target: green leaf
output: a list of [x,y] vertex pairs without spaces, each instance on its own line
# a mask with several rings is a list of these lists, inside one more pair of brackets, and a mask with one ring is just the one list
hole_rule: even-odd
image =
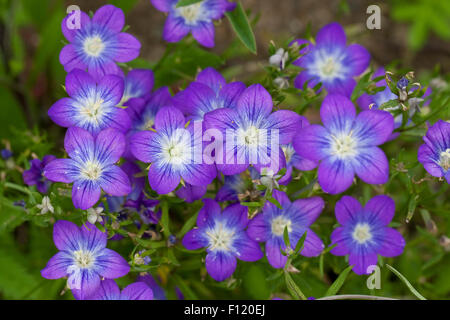
[[388,264],[386,264],[386,267],[391,271],[398,277],[399,277],[401,281],[405,284],[414,296],[421,300],[427,300],[426,298],[421,295],[401,273],[397,270]]
[[295,254],[299,254],[303,249],[305,240],[307,235],[307,231],[305,231],[301,238],[298,241],[296,245],[294,250]]
[[249,22],[246,14],[240,2],[238,2],[236,7],[233,11],[225,13],[230,22],[234,31],[242,42],[251,52],[255,54],[257,53],[256,42],[255,37]]
[[167,200],[164,200],[161,205],[162,209],[161,224],[163,228],[163,232],[166,238],[170,236],[169,221],[168,204]]
[[257,202],[241,202],[240,204],[244,206],[251,207],[260,207],[261,205],[261,203]]
[[186,221],[181,230],[177,235],[178,238],[182,238],[187,232],[193,228],[196,222],[198,214],[198,212],[197,212]]
[[353,266],[351,265],[342,271],[338,277],[329,288],[325,294],[325,296],[331,296],[336,294],[340,289],[343,285],[350,271],[352,270]]
[[287,287],[292,297],[298,300],[307,300],[307,298],[303,293],[301,290],[294,281],[288,272],[285,272],[285,279]]
[[204,0],[182,0],[178,1],[178,2],[176,6],[177,8],[190,5],[203,1]]
[[270,202],[276,206],[277,208],[282,209],[283,209],[281,205],[278,200],[273,197],[274,196],[270,196],[266,199]]

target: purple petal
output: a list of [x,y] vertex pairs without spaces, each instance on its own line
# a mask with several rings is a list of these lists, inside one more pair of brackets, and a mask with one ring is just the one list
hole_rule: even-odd
[[62,98],[52,105],[48,112],[48,116],[58,125],[64,127],[69,127],[73,126],[76,121],[74,118],[74,116],[77,112],[74,106],[75,101],[70,98]]
[[99,82],[107,75],[115,75],[119,76],[123,78],[124,76],[123,72],[119,67],[114,61],[109,61],[111,62],[104,62],[89,66],[88,70],[90,75],[94,78],[95,81]]
[[[74,295],[78,300],[83,300],[88,298],[94,294],[98,289],[100,285],[101,280],[99,275],[95,272],[89,269],[81,269],[79,274],[81,286],[81,289],[77,289],[71,288]],[[70,288],[70,283],[69,286]]]
[[116,55],[114,58],[115,61],[123,63],[131,61],[137,58],[140,54],[141,44],[135,37],[130,34],[126,33],[119,33],[117,36],[117,40],[118,42]]
[[305,226],[309,227],[318,217],[322,211],[325,206],[325,204],[322,198],[318,196],[304,199],[299,199],[293,202],[292,205],[294,207],[301,213],[302,221],[305,221]]
[[[288,207],[291,203],[286,193],[278,190],[273,190],[272,196],[280,203],[283,208],[284,208]],[[271,205],[273,205],[272,203]]]
[[425,137],[423,138],[426,143],[431,147],[438,150],[445,150],[450,147],[450,123],[446,122],[442,120],[438,120],[427,132]]
[[61,25],[62,31],[62,32],[65,37],[69,42],[73,42],[75,37],[75,36],[80,29],[76,29],[74,24],[70,27],[74,27],[70,30],[68,26],[69,25],[68,21],[69,22],[71,23],[76,22],[76,16],[72,17],[74,15],[79,13],[80,14],[79,19],[80,17],[80,28],[83,29],[90,24],[90,20],[89,15],[82,11],[75,11],[67,15],[63,20]]
[[71,159],[56,159],[48,164],[44,169],[43,174],[48,180],[56,182],[69,183],[74,182],[77,178],[79,174],[77,163]]
[[151,0],[152,5],[158,10],[164,12],[169,12],[174,4],[178,1],[176,0]]
[[114,75],[107,75],[102,78],[98,85],[98,93],[102,99],[104,104],[111,105],[117,105],[121,101],[124,91],[124,81],[121,77]]
[[368,270],[369,266],[376,265],[377,265],[377,261],[378,259],[377,254],[373,253],[370,254],[364,253],[356,255],[357,254],[350,253],[349,258],[349,264],[354,266],[353,270],[357,275],[369,274]]
[[95,153],[96,157],[103,165],[116,163],[122,155],[125,148],[125,144],[126,142],[125,137],[122,133],[117,130],[110,128],[100,132],[95,141]]
[[329,133],[324,127],[317,125],[311,125],[306,127],[299,130],[299,134],[294,137],[293,142],[293,146],[297,154],[302,157],[314,161],[318,161],[328,156],[328,150],[330,144],[328,138]]
[[242,118],[251,121],[251,120],[255,121],[267,118],[271,112],[273,105],[272,98],[269,93],[262,85],[258,84],[253,84],[244,90],[238,102],[237,110],[241,117]]
[[339,23],[330,23],[322,28],[316,35],[316,42],[318,45],[339,46],[346,46],[346,38],[345,31]]
[[185,199],[186,202],[191,203],[202,198],[205,194],[207,191],[207,185],[197,186],[195,186],[188,184],[187,185],[179,189],[176,193],[177,197],[182,198],[180,199]]
[[66,151],[70,157],[76,160],[87,161],[94,152],[95,146],[94,139],[91,134],[87,131],[81,128],[76,127],[70,127],[67,131],[65,136],[64,145]]
[[325,97],[320,110],[320,115],[324,126],[332,132],[349,132],[353,124],[355,117],[356,113],[355,108],[353,104],[350,99],[342,95],[336,94],[330,94]]
[[203,70],[197,75],[196,80],[198,82],[206,85],[213,90],[216,94],[219,93],[222,88],[226,85],[226,81],[224,77],[212,67],[208,67]]
[[67,276],[67,268],[73,264],[73,257],[65,251],[60,251],[53,256],[48,262],[45,268],[41,272],[42,277],[49,279],[58,279]]
[[435,159],[436,158],[434,152],[427,144],[424,144],[419,147],[418,152],[418,161],[423,165],[427,172],[433,176],[438,177],[442,177],[444,173],[440,166],[437,163]]
[[166,21],[165,24],[163,32],[163,38],[168,42],[178,42],[187,35],[190,31],[190,27],[184,24],[184,20],[181,18],[176,18],[170,15],[169,16]]
[[350,187],[353,181],[354,175],[354,170],[352,166],[345,161],[337,159],[335,160],[328,158],[319,163],[318,176],[318,180],[320,185],[325,192],[332,194],[336,194],[340,193],[344,191]]
[[173,100],[175,106],[185,114],[194,116],[194,120],[202,119],[204,114],[214,110],[214,106],[216,97],[214,90],[207,85],[202,83],[196,82],[192,82],[185,90],[181,91],[175,95]]
[[120,255],[116,252],[107,248],[103,249],[103,250],[101,255],[97,257],[96,262],[96,267],[100,275],[108,279],[112,279],[119,278],[126,275],[129,271],[130,267],[125,259]]
[[75,69],[87,70],[87,66],[81,59],[75,48],[73,44],[69,44],[64,46],[60,53],[59,58],[61,64],[63,65],[66,72],[69,72]]
[[364,94],[360,96],[357,100],[357,103],[360,108],[364,110],[370,110],[370,105],[375,103],[373,94],[371,95],[364,93]]
[[72,222],[63,220],[59,220],[54,224],[53,231],[53,240],[57,248],[62,251],[74,251],[79,250],[79,244],[82,240],[82,235],[79,227]]
[[151,143],[153,139],[156,134],[150,131],[141,131],[134,134],[130,139],[130,149],[133,155],[139,160],[146,163],[150,163],[154,160],[151,153],[150,154]]
[[243,230],[247,226],[249,222],[248,217],[248,207],[240,205],[239,203],[228,206],[226,209],[225,208],[222,214],[226,220],[226,226],[230,228],[231,229]]
[[352,44],[347,47],[350,56],[349,58],[351,62],[349,67],[352,69],[352,75],[356,76],[359,75],[365,71],[369,65],[370,61],[370,54],[367,50],[367,49],[362,46],[358,44]]
[[350,254],[350,250],[347,246],[346,244],[348,240],[348,233],[345,233],[343,227],[339,227],[334,230],[333,231],[331,235],[331,245],[337,244],[336,245],[333,249],[331,249],[330,253],[337,256],[344,256]]
[[246,89],[246,85],[244,83],[240,82],[231,82],[233,83],[225,84],[220,91],[219,97],[223,100],[223,106],[227,108],[235,108],[237,107],[237,103],[241,95],[244,91]]
[[[304,85],[306,81],[307,83],[307,87],[312,88],[314,88],[320,81],[319,77],[312,75],[307,71],[309,70],[302,70],[294,80],[294,84],[295,88],[302,90],[303,90]],[[319,93],[321,90],[320,88]]]
[[343,79],[336,79],[331,82],[328,82],[324,83],[325,88],[326,87],[328,94],[339,94],[344,96],[350,98],[356,85],[356,81],[352,78],[347,78]]
[[245,261],[253,262],[261,259],[264,255],[259,245],[256,241],[251,240],[245,232],[241,232],[243,233],[234,241],[233,245],[235,248],[235,254],[238,259]]
[[182,243],[185,248],[189,250],[196,250],[208,246],[208,240],[204,237],[202,236],[202,232],[198,229],[193,229],[186,233],[186,234],[183,238]]
[[186,170],[181,173],[183,179],[189,184],[196,186],[206,186],[212,182],[217,175],[217,171],[215,165],[203,164],[190,164],[186,166]]
[[247,233],[250,238],[256,241],[260,242],[264,242],[268,240],[269,230],[266,223],[264,219],[264,215],[260,213],[256,215],[253,219],[251,219],[248,225]]
[[[126,93],[131,94],[135,97],[138,97],[150,93],[154,85],[154,74],[152,70],[142,69],[135,69],[128,72],[125,82],[129,92]],[[168,93],[168,94],[170,98],[170,93]]]
[[176,188],[180,182],[181,178],[179,174],[173,171],[172,165],[167,165],[160,167],[153,163],[151,167],[150,167],[148,176],[150,185],[152,189],[156,191],[159,194],[167,194],[171,192],[176,189]]
[[353,162],[353,167],[357,175],[365,182],[371,184],[383,184],[387,182],[389,178],[389,164],[385,154],[382,150],[377,147],[372,147],[370,148],[365,148],[358,154]]
[[197,219],[197,226],[201,227],[202,226],[210,219],[214,219],[220,215],[221,211],[220,205],[215,201],[211,199],[203,199],[204,206],[202,208],[199,212]]
[[197,26],[195,26],[192,30],[192,36],[197,40],[199,44],[208,48],[210,48],[214,47],[214,24],[211,22],[199,22]]
[[88,73],[84,71],[79,69],[75,69],[66,75],[65,86],[67,92],[71,97],[80,96],[84,98],[90,97],[91,95],[90,91],[96,88],[96,82]]
[[209,252],[206,257],[205,265],[208,273],[214,280],[218,281],[222,281],[230,277],[233,273],[236,268],[237,261],[234,255],[221,252]]
[[80,227],[84,246],[94,252],[102,250],[106,247],[107,240],[107,236],[106,232],[101,231],[94,225],[90,223],[87,223]]
[[101,280],[99,288],[96,291],[92,296],[87,299],[91,300],[116,300],[120,298],[120,289],[114,280],[106,279],[102,281]]
[[317,161],[313,161],[302,157],[297,154],[293,154],[295,155],[291,158],[291,164],[297,169],[303,171],[309,171],[314,169],[318,166],[318,162]]
[[106,28],[117,33],[121,31],[125,24],[125,16],[122,10],[112,5],[104,5],[96,11],[92,19],[93,22]]
[[163,107],[157,114],[155,120],[155,128],[157,131],[162,130],[170,132],[175,129],[179,128],[183,128],[185,124],[185,119],[181,111],[176,108],[172,107]]
[[279,110],[269,115],[268,119],[270,128],[271,130],[275,129],[279,129],[279,143],[284,145],[291,143],[298,130],[301,126],[302,118],[296,113],[292,111],[288,110]]
[[382,247],[379,249],[378,254],[385,257],[394,257],[402,254],[406,244],[404,239],[402,235],[396,230],[391,228],[386,227],[384,230],[384,234]]
[[146,283],[141,282],[137,282],[132,284],[131,284],[124,288],[121,295],[122,299],[133,300],[153,300],[154,298],[153,293],[150,287],[148,287]]
[[378,195],[369,200],[365,206],[364,209],[369,215],[371,221],[376,221],[386,226],[390,223],[395,213],[395,203],[391,197],[383,195]]
[[108,195],[115,196],[125,196],[131,193],[132,190],[130,181],[126,173],[122,169],[117,166],[112,165],[104,169],[99,183],[101,187]]
[[306,237],[304,242],[304,246],[300,254],[306,257],[315,257],[321,254],[321,253],[325,247],[322,240],[319,238],[317,234],[310,229],[309,230],[308,228]]
[[234,123],[239,117],[238,113],[234,110],[226,108],[221,108],[210,112],[204,116],[204,121],[205,129],[211,129],[213,128],[218,129],[224,132],[228,129],[235,129],[235,125]]
[[75,207],[79,209],[86,210],[94,206],[100,198],[101,191],[100,186],[90,181],[78,181],[80,180],[74,182],[72,189],[72,200]]
[[336,204],[335,209],[335,213],[337,221],[342,225],[345,225],[355,220],[357,214],[362,211],[362,207],[359,201],[354,198],[350,196],[343,196]]
[[385,142],[389,137],[394,129],[394,119],[392,115],[388,112],[380,110],[367,110],[361,112],[357,117],[355,122],[354,133],[355,136],[358,140],[358,144],[364,146],[379,145]]
[[282,255],[280,248],[285,248],[285,246],[283,242],[277,237],[278,238],[273,238],[267,241],[266,244],[265,249],[268,260],[270,265],[275,268],[283,268],[285,265],[287,260],[287,256]]

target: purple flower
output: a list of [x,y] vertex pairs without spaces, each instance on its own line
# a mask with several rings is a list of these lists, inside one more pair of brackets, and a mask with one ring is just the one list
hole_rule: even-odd
[[48,114],[51,119],[57,124],[63,127],[79,127],[89,131],[94,135],[107,128],[114,128],[124,133],[129,129],[131,125],[129,117],[126,111],[121,108],[117,107],[123,96],[124,84],[122,77],[111,75],[104,76],[97,84],[94,80],[87,72],[77,69],[70,72],[66,78],[66,90],[70,98],[64,98],[59,100],[49,109]]
[[363,208],[355,198],[348,196],[344,196],[336,203],[335,212],[337,220],[341,226],[335,229],[331,236],[331,245],[337,245],[330,252],[335,255],[340,256],[349,255],[349,264],[354,266],[353,271],[357,274],[371,274],[369,266],[377,264],[378,255],[386,257],[392,257],[400,255],[403,251],[405,245],[405,241],[400,233],[396,230],[387,226],[394,216],[395,210],[395,203],[389,196],[382,195],[371,198]]
[[124,91],[123,96],[119,105],[127,105],[126,103],[132,99],[139,99],[143,100],[143,104],[150,96],[153,88],[154,82],[154,75],[152,70],[142,69],[135,69],[128,72],[124,79]]
[[227,1],[229,0],[204,0],[191,5],[176,8],[178,0],[151,0],[151,2],[157,10],[168,13],[168,17],[164,26],[163,37],[167,42],[178,42],[191,32],[194,38],[202,45],[206,47],[214,47],[214,25],[213,20],[221,19],[226,11],[230,11],[235,8],[235,4]]
[[273,268],[284,268],[288,257],[282,254],[280,248],[286,252],[287,250],[284,241],[284,229],[288,229],[289,240],[292,250],[305,232],[307,232],[303,248],[300,253],[302,256],[311,257],[318,256],[324,248],[322,240],[310,229],[310,225],[317,219],[324,207],[324,201],[319,197],[314,197],[305,199],[301,199],[291,202],[285,193],[275,190],[273,192],[274,198],[280,203],[282,209],[267,201],[262,212],[254,217],[250,222],[247,232],[250,238],[259,242],[265,242],[267,259]]
[[307,53],[298,59],[294,64],[304,69],[300,73],[295,80],[295,87],[301,89],[307,81],[308,87],[312,88],[321,82],[326,89],[328,93],[339,93],[350,97],[356,84],[354,77],[359,75],[368,67],[370,60],[370,55],[368,51],[360,45],[356,44],[347,45],[346,35],[341,25],[337,23],[332,23],[325,26],[317,33],[315,46],[306,40],[301,39],[296,41],[299,44],[307,43],[309,45],[300,53]]
[[[276,172],[286,164],[280,145],[290,143],[298,128],[301,120],[300,116],[291,110],[280,110],[272,113],[273,104],[271,96],[264,87],[259,84],[255,84],[244,90],[235,109],[225,108],[217,109],[206,114],[204,120],[206,129],[219,129],[224,137],[228,136],[226,131],[234,133],[235,138],[225,139],[226,143],[222,150],[224,159],[221,163],[217,162],[217,168],[225,175],[233,175],[245,171],[252,163],[259,172],[262,168],[270,166]],[[232,147],[228,147],[231,141]]]
[[193,82],[184,90],[178,93],[174,97],[174,106],[178,108],[187,116],[189,120],[203,120],[205,114],[211,111],[221,108],[236,108],[238,99],[246,87],[244,83],[240,82],[234,82],[227,84],[226,81],[222,75],[214,69],[209,67],[200,72],[197,77],[195,82]]
[[72,192],[72,198],[74,206],[80,209],[85,210],[93,206],[99,200],[102,190],[108,194],[114,196],[125,196],[131,192],[131,187],[130,182],[125,172],[114,164],[119,160],[125,147],[125,138],[123,134],[113,129],[108,129],[101,131],[95,139],[88,131],[80,128],[73,127],[68,129],[65,137],[64,146],[71,159],[56,159],[49,163],[44,169],[44,176],[51,181],[67,183],[73,183]]
[[420,146],[418,152],[418,160],[424,167],[429,174],[436,177],[445,177],[447,183],[450,183],[450,123],[439,119],[434,125],[429,128],[423,139],[425,143]]
[[389,163],[383,151],[376,146],[384,143],[392,133],[394,126],[394,119],[390,113],[379,110],[372,110],[362,111],[357,117],[354,105],[347,97],[337,94],[329,95],[324,99],[320,111],[321,118],[324,126],[312,125],[303,128],[294,139],[293,144],[295,151],[302,157],[315,161],[320,161],[318,172],[318,181],[323,190],[328,193],[337,194],[344,191],[350,187],[356,174],[365,182],[371,184],[383,184],[388,181],[389,171]]
[[[297,154],[293,148],[292,144],[288,144],[283,146],[282,145],[282,149],[286,160],[286,172],[284,176],[280,179],[278,181],[279,184],[286,185],[291,181],[293,168],[295,168],[301,171],[309,171],[315,169],[318,165],[317,161],[313,161],[302,157]],[[300,128],[302,128],[310,125],[308,120],[304,116],[300,116],[301,119]]]
[[37,189],[40,193],[47,193],[50,186],[51,182],[46,179],[43,174],[44,169],[47,164],[56,159],[56,157],[52,155],[47,155],[43,157],[42,161],[38,159],[34,159],[30,161],[30,169],[23,172],[23,177],[24,183],[29,186],[36,185]]
[[216,176],[216,170],[214,165],[203,163],[196,163],[194,153],[197,149],[202,147],[202,139],[194,139],[193,129],[193,125],[185,128],[186,120],[180,111],[173,107],[164,107],[157,114],[155,120],[155,128],[157,132],[147,131],[136,132],[130,139],[131,143],[130,148],[133,155],[138,159],[146,163],[151,163],[148,176],[151,188],[160,194],[166,194],[172,192],[179,184],[182,179],[189,184],[196,186],[208,185]]
[[142,282],[136,282],[127,286],[121,291],[120,289],[114,280],[103,280],[98,288],[94,294],[85,300],[153,300],[153,293],[150,287],[146,283]]
[[116,62],[122,63],[130,61],[138,57],[141,46],[138,40],[130,34],[121,32],[125,24],[125,17],[122,10],[112,5],[105,5],[97,10],[91,20],[85,12],[80,12],[81,16],[80,27],[78,30],[74,25],[70,25],[75,13],[66,17],[62,23],[62,31],[65,37],[70,43],[63,48],[60,54],[60,62],[68,73],[76,68],[88,71],[98,82],[105,76],[111,74],[121,75],[122,73]]
[[[365,93],[357,99],[357,103],[362,109],[367,110],[374,109],[378,109],[385,103],[389,101],[398,99],[398,96],[396,94],[392,93],[386,82],[384,78],[375,84],[378,87],[385,87],[384,90],[373,95],[370,95]],[[431,89],[429,87],[425,92],[422,98],[415,98],[410,99],[410,103],[411,107],[409,116],[411,117],[416,111],[416,107],[411,103],[413,99],[419,100],[419,102],[428,97],[431,93]],[[402,124],[403,118],[403,114],[398,114],[394,119],[394,127],[395,129],[399,128]],[[385,75],[385,69],[381,67],[374,73],[372,78],[376,78]],[[390,135],[388,141],[396,139],[401,133],[395,132]],[[383,109],[391,113],[400,108],[400,103],[399,105],[389,109]],[[426,101],[423,105],[427,105],[431,101]],[[417,88],[413,88],[413,91],[418,89]]]
[[2,158],[5,160],[7,160],[13,156],[13,154],[11,150],[7,149],[2,149],[0,153]]
[[164,291],[154,278],[154,277],[149,274],[144,274],[146,275],[140,275],[137,279],[138,282],[143,282],[147,284],[152,290],[154,295],[154,299],[157,300],[165,300],[167,299]]
[[[217,192],[215,200],[219,202],[230,201],[239,201],[238,195],[243,193],[251,187],[248,182],[243,178],[241,174],[234,175],[224,176],[224,184]],[[251,180],[260,179],[260,175],[257,170],[252,167],[249,167],[249,171]]]
[[206,259],[206,268],[210,276],[217,281],[222,281],[231,276],[236,267],[236,258],[245,261],[256,261],[262,258],[263,254],[257,242],[250,239],[244,230],[248,224],[248,208],[238,204],[230,205],[222,212],[218,203],[210,199],[203,199],[204,206],[198,214],[197,223],[198,228],[189,231],[184,237],[182,241],[183,245],[189,250],[194,250],[206,247],[207,252]]
[[161,215],[161,211],[155,212],[155,208],[160,202],[157,200],[147,198],[143,191],[136,200],[129,199],[125,202],[124,207],[129,209],[133,209],[133,211],[137,212],[141,218],[142,222],[145,224],[156,224],[159,222]]
[[49,260],[46,267],[41,272],[42,276],[47,279],[56,279],[68,277],[68,286],[77,298],[82,299],[91,295],[99,288],[100,284],[101,278],[112,279],[118,278],[127,274],[130,268],[128,264],[119,254],[112,250],[106,248],[107,238],[106,234],[97,229],[97,227],[88,223],[80,228],[72,222],[60,220],[55,223],[53,231],[53,237],[55,245],[60,251]]
[[206,194],[208,185],[196,186],[195,186],[188,184],[185,185],[178,190],[176,192],[177,197],[178,197],[185,200],[186,202],[191,203],[202,198],[205,194]]

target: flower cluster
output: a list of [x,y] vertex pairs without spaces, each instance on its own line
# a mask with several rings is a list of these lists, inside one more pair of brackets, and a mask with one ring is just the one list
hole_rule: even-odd
[[[71,15],[64,19],[61,30],[69,43],[62,49],[60,59],[67,73],[65,87],[68,97],[60,99],[48,111],[49,117],[58,125],[67,129],[64,141],[66,159],[49,156],[31,161],[31,168],[23,173],[25,184],[36,186],[41,193],[47,193],[53,181],[71,185],[73,206],[83,211],[87,221],[81,228],[69,221],[59,220],[54,224],[53,239],[59,251],[41,272],[46,279],[68,278],[68,285],[77,299],[114,300],[148,300],[164,296],[154,279],[147,274],[121,290],[114,280],[127,274],[131,266],[143,268],[153,264],[153,249],[132,251],[130,263],[106,246],[108,228],[114,230],[112,241],[129,236],[139,246],[162,238],[154,224],[161,223],[165,240],[163,246],[179,246],[177,237],[188,251],[206,248],[205,268],[209,275],[218,282],[231,277],[237,267],[237,260],[252,262],[266,258],[272,268],[285,268],[301,240],[300,256],[310,258],[324,254],[328,243],[332,246],[331,253],[338,256],[347,256],[355,274],[369,274],[371,266],[378,264],[378,256],[393,257],[403,253],[405,241],[401,233],[388,226],[394,216],[395,203],[388,195],[376,195],[363,206],[352,196],[341,196],[335,206],[336,221],[341,225],[332,232],[329,242],[320,232],[320,216],[326,205],[325,200],[349,190],[352,185],[363,183],[381,185],[389,180],[389,160],[380,146],[392,138],[398,125],[391,113],[377,107],[394,98],[388,88],[372,96],[365,94],[357,100],[363,109],[358,115],[351,97],[357,77],[367,69],[371,57],[365,48],[356,44],[348,45],[343,28],[337,22],[320,29],[315,41],[295,40],[296,45],[306,44],[294,64],[302,68],[295,81],[296,88],[314,87],[321,82],[326,93],[320,108],[321,125],[312,123],[292,109],[275,106],[270,92],[259,83],[248,85],[238,81],[229,82],[216,70],[210,67],[201,70],[193,81],[173,95],[168,87],[155,88],[155,76],[151,70],[134,69],[124,73],[117,63],[129,62],[139,55],[140,42],[124,30],[124,13],[110,4],[98,9],[92,18],[82,12],[80,29],[67,28]],[[163,38],[170,42],[178,42],[189,33],[203,46],[214,47],[214,22],[235,6],[226,0],[205,0],[179,7],[176,0],[150,0],[156,8],[168,14]],[[419,150],[418,159],[432,176],[450,178],[450,123],[439,121],[429,129]],[[193,229],[188,223],[184,233],[170,234],[168,219],[172,198],[179,198],[177,203],[203,201]],[[309,195],[305,196],[295,183],[307,170],[313,178]],[[283,50],[270,60],[282,70],[287,66],[289,57]],[[124,230],[129,224],[138,228],[136,234]]]

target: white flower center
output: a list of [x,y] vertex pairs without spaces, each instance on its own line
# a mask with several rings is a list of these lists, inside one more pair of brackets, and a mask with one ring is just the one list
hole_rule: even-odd
[[105,45],[102,40],[99,36],[93,36],[95,37],[90,37],[85,39],[83,47],[86,54],[93,57],[98,57],[103,51],[105,47]]
[[81,115],[88,118],[90,122],[94,122],[98,124],[100,118],[102,114],[102,108],[104,101],[103,99],[95,98],[87,102],[86,103],[81,109]]
[[191,138],[189,132],[183,129],[174,131],[170,137],[163,137],[164,140],[162,144],[162,159],[166,162],[175,165],[180,165],[189,163],[191,159]]
[[445,151],[441,152],[440,156],[439,165],[445,170],[443,171],[448,171],[450,167],[450,148],[449,148]]
[[202,2],[199,2],[194,4],[177,8],[176,9],[177,13],[184,18],[186,24],[195,24],[199,19],[202,14]]
[[290,232],[292,231],[292,224],[291,220],[287,219],[286,218],[282,216],[278,216],[272,220],[271,227],[272,234],[276,235],[277,236],[282,236],[284,233],[285,228],[287,227],[289,233]]
[[321,66],[320,69],[321,75],[325,78],[333,77],[338,71],[340,67],[339,64],[336,63],[332,57],[328,57],[325,61],[323,61]]
[[95,259],[93,255],[90,251],[78,250],[73,253],[75,262],[76,264],[79,268],[85,268],[83,269],[90,268],[93,264],[95,260]]
[[356,141],[352,136],[352,132],[348,133],[350,134],[343,134],[337,137],[333,135],[331,135],[332,140],[333,140],[331,144],[332,154],[333,154],[341,158],[343,158],[352,157],[356,155],[356,149],[357,145]]
[[208,236],[209,240],[209,249],[212,251],[230,251],[235,233],[235,231],[226,228],[223,223],[218,222],[215,227],[216,228],[206,231],[206,235]]
[[282,146],[282,149],[284,153],[286,161],[286,163],[288,163],[290,162],[292,158],[295,153],[295,151],[292,145],[288,145],[286,146]]
[[355,227],[352,235],[354,240],[358,242],[359,244],[363,244],[372,239],[371,229],[369,225],[366,223],[358,223]]
[[81,174],[85,179],[94,181],[99,179],[102,173],[102,168],[98,162],[90,161],[89,160],[81,170]]
[[239,129],[238,136],[239,140],[237,141],[240,141],[249,146],[257,146],[259,142],[259,130],[256,126],[252,125],[248,129],[244,130],[243,129]]

